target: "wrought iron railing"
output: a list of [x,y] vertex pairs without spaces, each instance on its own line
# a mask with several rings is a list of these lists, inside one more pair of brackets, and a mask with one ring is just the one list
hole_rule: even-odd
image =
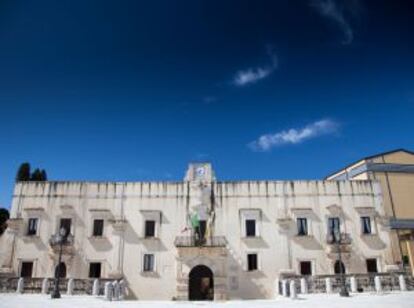
[[[49,244],[52,246],[59,246],[60,235],[59,234],[55,234],[50,237]],[[70,235],[67,235],[63,244],[63,246],[67,246],[75,244],[74,243],[74,237],[72,234],[68,234]]]
[[226,238],[223,236],[216,236],[208,237],[204,239],[197,239],[196,237],[190,236],[179,236],[175,239],[174,243],[176,247],[225,247],[227,244]]
[[[340,236],[340,240],[339,244],[342,245],[347,245],[351,244],[352,240],[350,234],[348,233],[341,233]],[[326,240],[327,244],[332,245],[336,245],[338,244],[333,234],[327,234]]]

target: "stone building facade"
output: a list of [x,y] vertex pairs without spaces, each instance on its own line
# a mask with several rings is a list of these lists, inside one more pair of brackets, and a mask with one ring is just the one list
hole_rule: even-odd
[[403,149],[398,149],[363,158],[328,176],[326,180],[377,180],[380,184],[383,195],[384,211],[386,216],[390,218],[391,236],[391,246],[395,263],[402,263],[405,267],[409,267],[414,275],[414,152]]
[[[139,299],[235,299],[272,298],[275,294],[275,280],[284,275],[312,275],[333,274],[343,267],[347,273],[384,272],[395,268],[390,247],[389,227],[384,215],[380,185],[374,181],[217,181],[210,163],[190,163],[184,180],[179,182],[19,182],[15,187],[8,230],[0,240],[0,257],[1,273],[17,276],[53,277],[58,266],[58,247],[49,240],[63,227],[69,233],[64,247],[60,273],[71,278],[123,278],[128,284],[129,297]],[[341,245],[332,244],[331,233],[337,228],[341,232]],[[343,265],[337,262],[338,246],[342,254]]]

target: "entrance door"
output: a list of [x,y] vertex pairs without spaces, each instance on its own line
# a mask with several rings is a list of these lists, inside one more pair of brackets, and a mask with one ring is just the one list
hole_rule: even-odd
[[207,267],[203,265],[199,265],[194,267],[191,271],[189,275],[189,300],[196,300],[200,301],[205,300],[214,300],[214,287],[213,274],[211,270]]
[[59,277],[58,276],[58,273],[60,278],[66,278],[66,267],[65,263],[61,262],[59,267],[59,265],[58,264],[55,268],[55,278]]

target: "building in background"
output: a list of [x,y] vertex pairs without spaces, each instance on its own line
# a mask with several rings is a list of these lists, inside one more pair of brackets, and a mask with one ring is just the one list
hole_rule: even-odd
[[[336,274],[343,268],[348,273],[386,272],[395,268],[379,182],[370,180],[351,181],[217,181],[210,163],[195,163],[190,165],[182,182],[19,182],[15,186],[11,210],[11,218],[6,235],[1,238],[0,263],[3,274],[26,277],[53,277],[58,267],[63,277],[86,279],[98,277],[127,280],[130,298],[147,299],[242,299],[273,298],[277,279],[291,275],[309,276]],[[51,239],[62,227],[68,235],[68,241],[64,248],[62,264],[58,264],[58,248]],[[336,230],[341,236],[342,264],[338,260],[338,246],[332,242],[332,235]]]
[[379,181],[383,193],[384,207],[385,213],[390,219],[389,221],[391,229],[393,255],[395,262],[401,263],[405,266],[409,266],[414,274],[414,152],[403,149],[395,150],[367,157],[355,162],[328,176],[326,180],[374,180]]

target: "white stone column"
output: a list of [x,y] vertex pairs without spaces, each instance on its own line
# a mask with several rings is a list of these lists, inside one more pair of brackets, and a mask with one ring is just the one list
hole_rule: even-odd
[[120,293],[119,300],[124,300],[126,295],[126,282],[123,280],[122,279],[119,283]]
[[301,278],[300,282],[301,284],[301,294],[307,294],[308,292],[308,287],[307,282],[305,278]]
[[43,294],[47,294],[48,292],[49,286],[49,282],[47,278],[44,278],[42,282],[42,288],[41,293]]
[[118,301],[119,299],[120,294],[120,290],[118,280],[117,282],[116,280],[112,282],[113,288],[113,300]]
[[19,278],[17,285],[16,293],[20,293],[21,295],[24,291],[24,278]]
[[287,282],[288,284],[287,280],[283,279],[285,280],[282,280],[282,294],[285,298],[287,295]]
[[95,279],[93,283],[92,294],[94,296],[98,296],[99,294],[99,279]]
[[403,275],[399,275],[399,282],[400,290],[403,291],[407,291],[405,278],[404,277]]
[[67,289],[67,295],[73,295],[74,291],[74,280],[75,279],[71,278],[68,280]]
[[105,299],[108,301],[112,301],[113,293],[113,287],[111,282],[106,282],[105,285],[105,292],[104,290]]
[[381,280],[379,276],[376,276],[374,279],[375,285],[375,289],[377,293],[381,293],[382,291],[382,289]]
[[351,278],[350,276],[351,292],[356,293],[357,291],[357,282],[356,277],[352,276]]
[[332,283],[330,278],[325,278],[326,292],[326,293],[330,294],[328,293],[332,293]]
[[292,280],[290,282],[290,297],[291,299],[295,299],[297,298],[296,287],[295,282],[296,281]]

